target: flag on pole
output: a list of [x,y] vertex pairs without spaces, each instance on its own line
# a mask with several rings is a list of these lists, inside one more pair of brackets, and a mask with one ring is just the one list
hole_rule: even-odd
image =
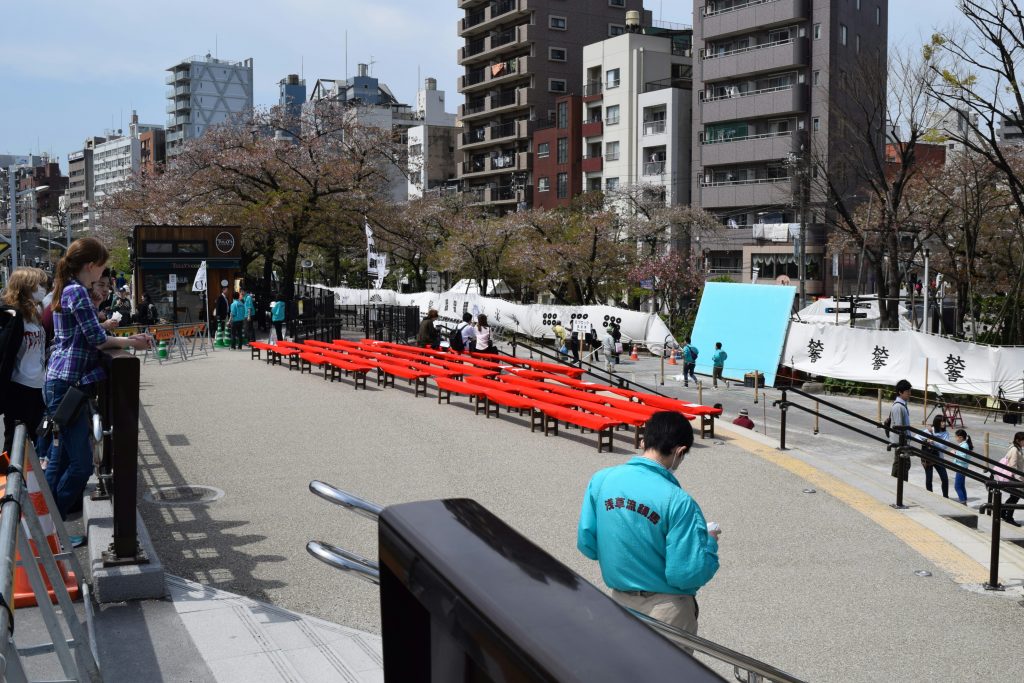
[[207,290],[207,262],[204,260],[197,271],[192,287],[192,292],[203,292]]
[[364,217],[364,227],[367,239],[367,270],[368,276],[374,278],[375,288],[380,290],[384,279],[390,271],[387,268],[387,257],[386,253],[378,253],[375,248],[375,244],[373,236],[373,232],[367,220]]

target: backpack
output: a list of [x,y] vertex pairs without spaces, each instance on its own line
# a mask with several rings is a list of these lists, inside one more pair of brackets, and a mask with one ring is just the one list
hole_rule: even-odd
[[462,336],[462,332],[468,324],[464,323],[455,329],[454,333],[449,335],[449,348],[453,351],[463,352],[465,348]]
[[20,314],[12,309],[0,309],[0,387],[6,388],[10,380],[24,336],[24,322]]

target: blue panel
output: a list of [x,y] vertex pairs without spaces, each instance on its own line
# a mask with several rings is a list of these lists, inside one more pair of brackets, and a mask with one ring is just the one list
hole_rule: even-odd
[[773,386],[789,325],[796,288],[787,286],[710,282],[705,285],[691,338],[698,351],[697,372],[710,375],[716,342],[721,342],[728,356],[724,366],[723,376],[741,382],[745,373],[756,370],[764,374],[766,386]]

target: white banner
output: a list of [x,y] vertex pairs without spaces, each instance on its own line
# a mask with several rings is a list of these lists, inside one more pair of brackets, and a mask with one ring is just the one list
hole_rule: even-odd
[[893,385],[900,379],[907,379],[916,388],[922,388],[926,381],[929,389],[945,393],[984,395],[1019,400],[1024,396],[1024,347],[995,347],[954,340],[909,330],[891,331],[863,329],[825,324],[810,324],[793,322],[790,326],[781,364],[804,372],[845,380]]
[[656,354],[661,353],[667,340],[674,341],[666,325],[658,315],[607,306],[570,306],[533,304],[529,305],[511,303],[505,300],[452,290],[444,293],[430,292],[404,294],[389,290],[363,290],[347,288],[332,288],[337,305],[387,304],[419,307],[423,316],[431,307],[438,310],[440,319],[453,327],[462,320],[463,312],[486,314],[490,326],[506,328],[534,338],[554,339],[553,325],[560,320],[568,330],[574,320],[581,318],[591,323],[599,336],[607,323],[613,320],[619,325],[624,345],[635,342],[646,347]]
[[207,290],[207,262],[204,260],[197,271],[192,287],[192,292],[202,292]]

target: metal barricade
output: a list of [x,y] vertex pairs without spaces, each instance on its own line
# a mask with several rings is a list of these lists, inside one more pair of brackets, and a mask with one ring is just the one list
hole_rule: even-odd
[[[42,474],[42,469],[23,425],[17,425],[7,473],[5,494],[0,505],[0,651],[0,680],[16,683],[29,683],[21,657],[51,653],[56,654],[67,680],[97,682],[101,681],[92,626],[91,600],[87,584],[81,582],[82,572],[63,524],[58,515],[52,519],[62,552],[52,552],[35,507],[29,499],[27,477],[34,476],[46,504],[55,516],[56,504]],[[51,642],[17,647],[14,638],[15,615],[10,606],[14,604],[14,578],[18,567],[25,571]],[[59,567],[58,562],[67,564],[75,574],[84,601],[86,620],[84,624],[79,620]],[[53,605],[48,590],[53,592],[59,611]]]

